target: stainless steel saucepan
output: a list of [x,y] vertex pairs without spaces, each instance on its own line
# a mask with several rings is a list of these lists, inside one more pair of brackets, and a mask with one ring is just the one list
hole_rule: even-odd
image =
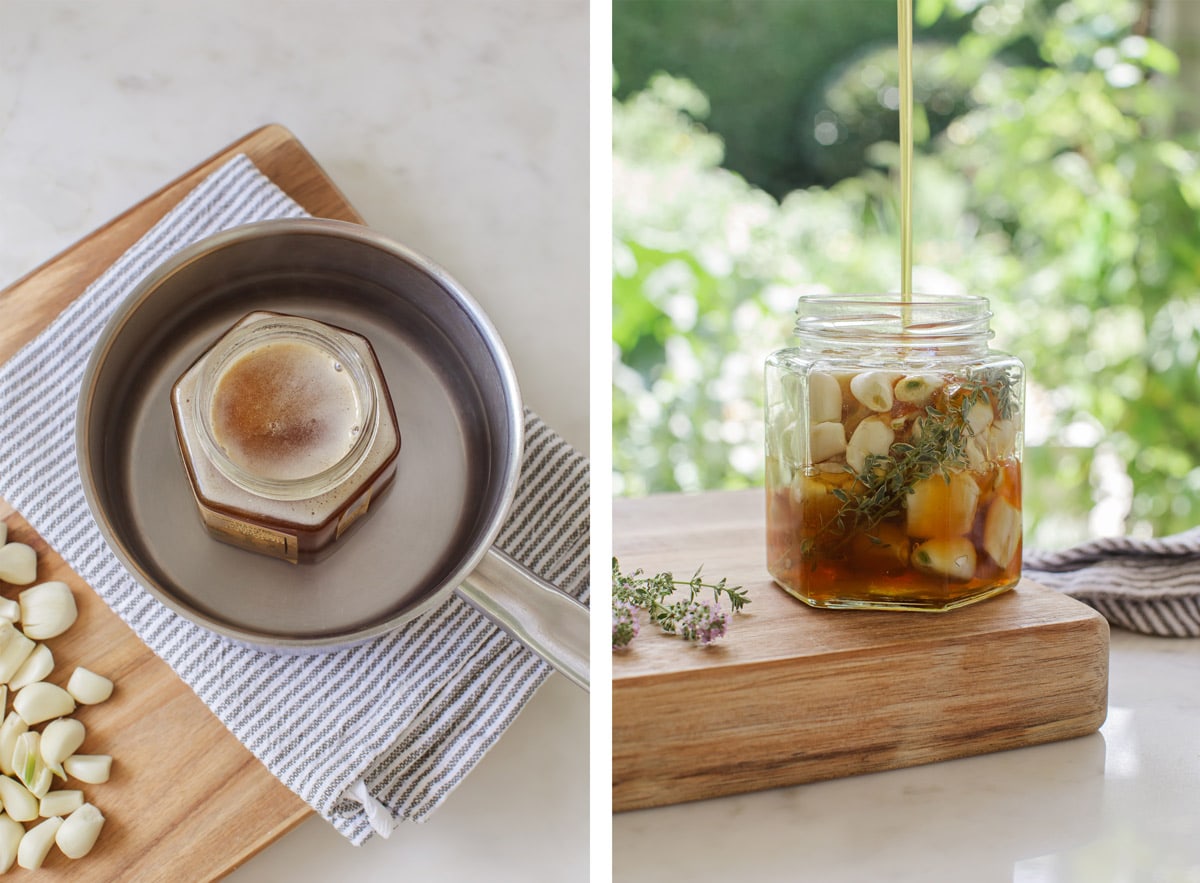
[[[299,652],[337,649],[378,636],[442,603],[454,590],[584,689],[589,681],[587,608],[517,564],[493,545],[514,499],[522,458],[524,412],[511,363],[491,323],[463,288],[429,260],[361,226],[333,220],[275,220],[238,227],[190,246],[153,271],[118,309],[104,329],[85,373],[77,421],[78,460],[87,499],[101,532],[119,559],[152,594],[177,613],[217,633],[252,645]],[[403,437],[397,477],[377,509],[334,555],[317,564],[297,566],[218,543],[202,527],[174,438],[169,392],[178,376],[233,323],[253,309],[299,314],[359,332],[371,340],[386,375]]]

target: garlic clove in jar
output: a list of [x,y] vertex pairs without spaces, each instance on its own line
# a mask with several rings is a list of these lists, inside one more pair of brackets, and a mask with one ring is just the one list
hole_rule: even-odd
[[846,449],[846,461],[858,474],[864,470],[867,457],[873,455],[883,456],[887,454],[895,438],[895,433],[889,422],[880,417],[869,417],[860,422],[851,437]]
[[813,426],[811,430],[810,449],[811,462],[817,463],[829,460],[844,453],[847,446],[844,426],[840,423],[825,422]]
[[1013,559],[1021,539],[1022,528],[1021,511],[1002,497],[996,497],[988,508],[984,523],[983,546],[988,555],[1003,568],[1007,568]]
[[808,377],[808,383],[810,422],[816,424],[827,422],[840,422],[842,418],[842,393],[840,385],[833,375],[813,371]]
[[939,374],[923,373],[905,376],[898,381],[894,388],[895,399],[908,404],[923,405],[928,402],[934,392],[943,385],[943,379]]
[[854,376],[850,382],[850,389],[855,398],[864,405],[874,411],[879,412],[891,411],[894,401],[893,386],[898,378],[896,374],[885,372],[864,372]]
[[957,471],[944,474],[939,472],[914,484],[905,501],[907,530],[910,536],[920,538],[940,536],[963,536],[970,532],[975,515],[980,493],[979,486],[969,473]]
[[951,580],[966,581],[973,576],[977,561],[976,551],[972,543],[964,537],[930,539],[918,545],[912,554],[912,564],[916,569],[929,574],[943,576]]
[[992,424],[995,416],[991,405],[987,400],[974,402],[966,411],[965,420],[973,436],[977,438],[983,435]]

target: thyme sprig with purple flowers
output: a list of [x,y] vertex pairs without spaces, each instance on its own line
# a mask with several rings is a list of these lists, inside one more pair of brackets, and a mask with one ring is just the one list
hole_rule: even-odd
[[[640,568],[627,575],[621,572],[617,558],[612,560],[613,649],[626,647],[637,636],[639,629],[637,610],[646,610],[652,622],[668,634],[677,634],[684,639],[707,645],[726,635],[728,615],[721,607],[721,595],[727,596],[731,612],[739,612],[750,600],[741,586],[729,587],[725,578],[715,583],[704,581],[699,569],[690,580],[676,580],[669,571],[646,577]],[[685,586],[688,590],[688,597],[672,602],[667,599]],[[712,603],[700,598],[708,591],[712,591]]]

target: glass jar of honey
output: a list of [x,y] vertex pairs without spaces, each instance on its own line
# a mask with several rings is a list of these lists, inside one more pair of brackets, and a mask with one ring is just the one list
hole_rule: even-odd
[[1022,540],[1021,464],[1023,439],[1024,367],[1017,358],[989,348],[991,314],[987,299],[978,296],[876,295],[814,295],[800,298],[793,346],[773,353],[766,363],[766,471],[768,568],[777,584],[814,607],[945,611],[989,597],[1015,586],[1020,579]]
[[333,544],[364,515],[395,475],[400,436],[386,381],[369,340],[355,333],[303,317],[261,311],[250,313],[233,326],[179,378],[172,390],[172,404],[180,451],[205,526],[215,538],[243,548],[296,563],[317,561],[333,550]]

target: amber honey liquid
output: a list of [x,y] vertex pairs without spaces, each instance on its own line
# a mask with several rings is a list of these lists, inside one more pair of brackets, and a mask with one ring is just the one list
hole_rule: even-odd
[[338,463],[353,448],[361,424],[360,403],[348,371],[331,354],[305,342],[280,341],[261,344],[235,359],[218,379],[213,397],[211,420],[215,439],[234,463],[259,478],[281,481],[301,479],[316,475]]
[[859,371],[892,390],[892,401],[865,406],[853,393],[854,372],[833,376],[840,405],[823,423],[840,423],[848,439],[858,440],[857,428],[867,420],[887,427],[883,440],[865,462],[850,449],[822,451],[816,441],[804,443],[791,463],[785,462],[790,437],[785,431],[768,462],[768,568],[774,578],[790,592],[815,607],[882,606],[923,609],[948,609],[1006,590],[1019,580],[1021,561],[1021,478],[1017,422],[1000,374],[988,382],[925,372],[919,382],[934,387],[921,401],[902,401],[904,376]]

